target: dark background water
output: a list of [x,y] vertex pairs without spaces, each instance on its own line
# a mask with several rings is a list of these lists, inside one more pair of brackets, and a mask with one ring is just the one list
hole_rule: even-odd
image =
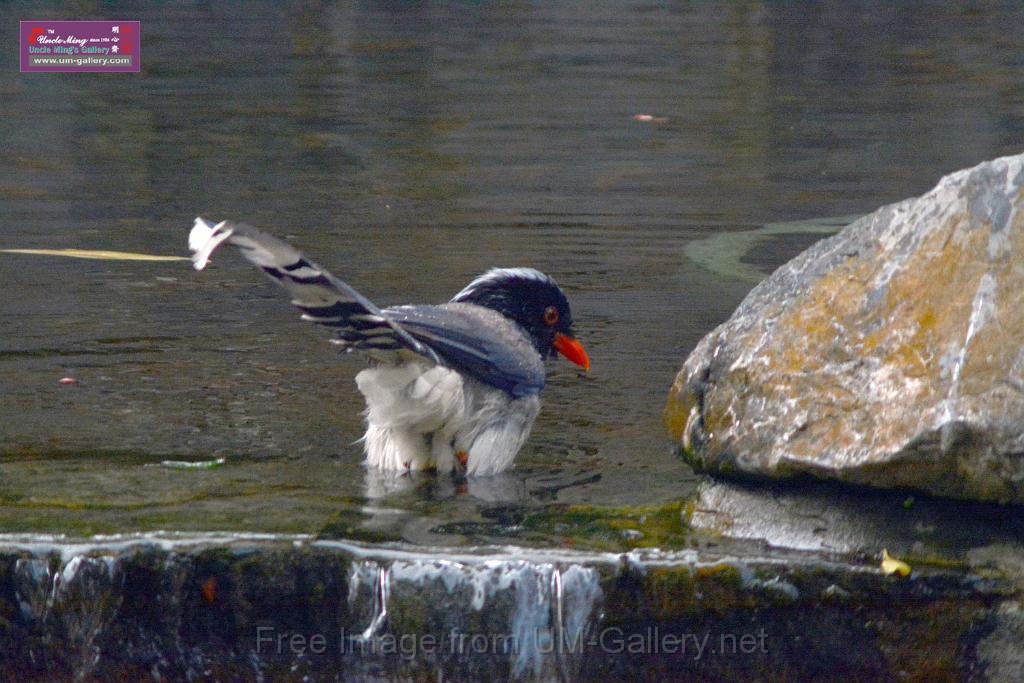
[[[466,484],[439,478],[377,480],[361,467],[359,397],[351,381],[361,362],[337,356],[320,331],[300,323],[280,292],[233,254],[217,258],[216,268],[196,275],[186,263],[92,261],[0,254],[0,529],[89,533],[139,529],[303,531],[356,527],[380,529],[412,540],[454,542],[475,524],[556,503],[659,505],[689,496],[696,477],[673,453],[659,418],[674,373],[695,343],[729,314],[752,284],[686,259],[689,242],[776,222],[861,213],[929,189],[942,174],[1022,148],[1024,110],[1024,7],[1015,3],[596,3],[38,3],[0,4],[0,25],[11,28],[0,59],[0,248],[101,249],[183,255],[192,217],[243,219],[287,238],[380,304],[442,301],[491,265],[533,265],[553,275],[567,290],[594,369],[582,378],[565,363],[553,364],[543,412],[513,474]],[[20,74],[13,29],[18,19],[141,19],[142,74]],[[770,271],[808,242],[791,237],[762,245],[745,260]],[[203,460],[226,457],[224,467],[192,471],[160,467],[160,460]]]

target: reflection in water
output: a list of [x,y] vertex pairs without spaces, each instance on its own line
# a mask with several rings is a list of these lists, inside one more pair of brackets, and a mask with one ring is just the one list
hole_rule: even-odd
[[[361,401],[351,381],[361,361],[338,355],[240,260],[223,258],[206,278],[195,278],[187,263],[93,261],[0,253],[0,313],[6,334],[0,344],[0,529],[90,534],[128,529],[231,530],[319,533],[330,526],[435,540],[439,529],[487,529],[565,506],[661,508],[693,494],[696,478],[672,452],[659,420],[669,383],[688,351],[738,304],[751,282],[686,258],[688,244],[774,222],[856,214],[927,189],[942,173],[1017,149],[1024,130],[1019,57],[1024,51],[1022,6],[1002,3],[869,6],[858,4],[587,3],[503,4],[250,2],[103,7],[143,21],[143,72],[137,76],[21,76],[10,50],[1,53],[0,249],[90,249],[185,256],[188,226],[196,214],[240,218],[287,238],[379,304],[445,300],[487,267],[529,265],[553,275],[568,293],[594,368],[585,379],[553,364],[535,431],[508,480],[368,482],[359,447]],[[791,255],[780,239],[755,244],[749,261],[767,270]],[[146,467],[152,462],[222,459],[225,465],[207,471]],[[8,26],[39,9],[18,1],[0,6]],[[536,525],[529,541],[563,538],[553,526]]]
[[526,498],[526,479],[523,473],[508,472],[490,476],[472,477],[413,471],[404,473],[373,468],[366,468],[364,482],[366,496],[371,499],[386,499],[391,497],[412,494],[440,502],[446,501],[460,495],[467,495],[481,502],[523,502]]
[[[764,225],[752,230],[733,232],[720,232],[706,238],[689,242],[686,251],[687,257],[711,272],[728,278],[756,283],[760,281],[776,267],[798,254],[815,241],[834,234],[857,219],[854,215]],[[798,241],[799,248],[786,248],[786,238]]]
[[690,521],[693,528],[710,531],[736,539],[750,539],[781,548],[846,554],[859,553],[876,559],[884,548],[898,556],[922,562],[963,561],[968,550],[985,546],[1019,547],[1024,534],[1024,515],[1018,506],[935,499],[905,492],[843,487],[832,482],[800,481],[772,485],[709,481],[699,487]]
[[584,469],[574,471],[552,470],[516,470],[486,477],[471,477],[415,471],[403,473],[364,468],[364,491],[366,499],[359,509],[360,516],[336,515],[320,533],[321,537],[358,537],[399,540],[422,545],[441,544],[484,543],[493,541],[499,536],[505,539],[521,537],[519,526],[528,515],[546,515],[559,493],[599,482],[602,474]]

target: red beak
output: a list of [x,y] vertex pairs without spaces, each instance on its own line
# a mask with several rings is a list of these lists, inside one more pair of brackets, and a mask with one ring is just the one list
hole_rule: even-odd
[[569,361],[581,367],[587,372],[590,368],[590,361],[581,343],[574,338],[560,332],[556,332],[553,345],[557,352]]

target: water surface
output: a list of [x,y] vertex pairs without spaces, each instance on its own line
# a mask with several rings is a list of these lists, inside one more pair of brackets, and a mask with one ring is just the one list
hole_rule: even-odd
[[[103,4],[101,16],[83,16],[83,5],[13,2],[0,6],[4,26],[29,17],[141,19],[143,72],[135,75],[19,75],[13,49],[0,53],[0,248],[104,249],[184,255],[192,217],[243,219],[285,237],[380,304],[444,301],[488,266],[532,265],[553,275],[567,291],[594,369],[583,377],[566,363],[552,363],[541,416],[512,474],[462,483],[445,477],[383,478],[363,470],[359,445],[361,402],[352,381],[362,362],[337,355],[321,331],[301,323],[278,289],[231,253],[199,275],[185,263],[91,261],[0,254],[0,530],[82,534],[153,529],[352,533],[446,544],[512,537],[524,542],[563,543],[567,534],[543,522],[566,507],[677,509],[698,480],[673,452],[659,418],[674,373],[697,340],[728,316],[752,284],[749,273],[771,271],[820,234],[782,231],[777,239],[753,240],[737,273],[688,258],[688,246],[776,223],[857,214],[929,189],[943,173],[1018,150],[1024,129],[1024,60],[1023,9],[1007,4],[880,6],[864,3],[540,3],[318,3],[304,7],[264,3]],[[162,460],[217,460],[224,465],[191,470],[161,466]]]

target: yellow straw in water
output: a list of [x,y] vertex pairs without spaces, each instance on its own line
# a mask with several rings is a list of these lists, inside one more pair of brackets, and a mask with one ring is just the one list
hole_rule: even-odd
[[98,250],[64,249],[0,249],[0,253],[58,256],[85,259],[135,261],[184,261],[191,260],[187,257],[159,255],[125,252]]

